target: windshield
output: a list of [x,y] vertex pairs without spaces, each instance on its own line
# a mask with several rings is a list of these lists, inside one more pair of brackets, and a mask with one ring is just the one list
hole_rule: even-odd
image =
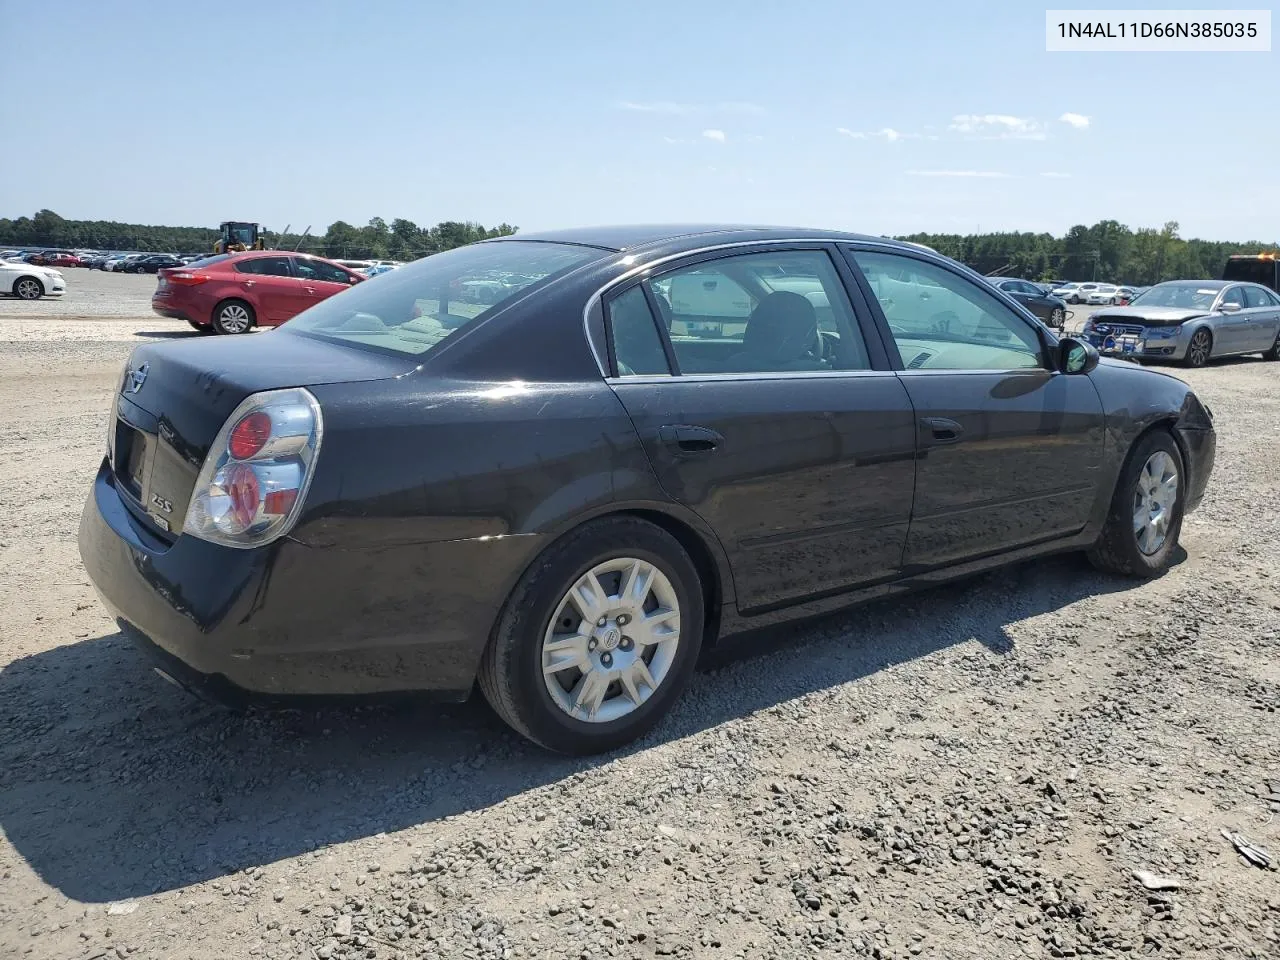
[[483,316],[526,289],[548,281],[571,269],[603,255],[599,249],[553,243],[522,241],[498,241],[479,243],[436,254],[371,279],[326,300],[298,315],[282,328],[362,346],[387,349],[410,354],[422,354],[470,322]]
[[1202,287],[1193,283],[1172,283],[1158,285],[1136,297],[1131,303],[1132,306],[1150,306],[1206,310],[1211,308],[1220,291],[1214,288]]

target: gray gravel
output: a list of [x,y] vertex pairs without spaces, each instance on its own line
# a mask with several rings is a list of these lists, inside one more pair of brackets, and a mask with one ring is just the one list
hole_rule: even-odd
[[[151,674],[101,611],[75,555],[77,515],[102,446],[110,388],[132,343],[127,318],[86,343],[75,320],[48,320],[41,343],[16,336],[0,309],[0,653],[0,956],[52,958],[737,957],[1275,957],[1280,954],[1280,871],[1251,866],[1220,831],[1280,852],[1280,546],[1279,365],[1242,360],[1184,373],[1218,415],[1219,463],[1207,500],[1184,528],[1185,558],[1162,580],[1142,585],[1100,576],[1075,556],[1042,561],[776,634],[720,655],[696,678],[676,713],[643,743],[614,757],[581,762],[548,756],[509,734],[480,702],[449,709],[415,703],[298,713],[231,715],[193,700]],[[1149,891],[1133,872],[1142,870],[1179,887]]]

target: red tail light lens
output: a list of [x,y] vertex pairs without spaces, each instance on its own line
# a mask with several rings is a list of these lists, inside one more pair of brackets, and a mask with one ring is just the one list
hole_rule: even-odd
[[269,414],[262,411],[256,411],[242,418],[232,430],[228,445],[229,452],[234,459],[247,460],[252,458],[262,450],[270,436],[272,424]]
[[208,541],[238,548],[258,547],[286,534],[296,521],[305,499],[324,430],[320,408],[313,395],[303,388],[267,391],[250,396],[235,410],[219,432],[201,468],[184,522],[184,532]]
[[198,285],[206,282],[211,278],[205,274],[186,271],[179,271],[166,275],[169,282],[181,285]]

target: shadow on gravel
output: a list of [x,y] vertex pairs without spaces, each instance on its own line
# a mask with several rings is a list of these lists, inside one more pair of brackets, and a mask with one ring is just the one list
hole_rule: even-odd
[[135,331],[135,336],[151,339],[185,339],[205,336],[203,332],[192,329],[185,330],[161,330],[153,331],[143,330]]
[[[602,761],[551,756],[507,732],[479,698],[452,708],[415,703],[237,715],[206,705],[161,680],[119,633],[57,647],[17,661],[0,672],[0,830],[45,882],[77,901],[104,902],[169,890],[310,851],[491,806],[520,793],[559,782]],[[922,658],[954,645],[978,641],[992,658],[1012,654],[1008,625],[1094,595],[1133,588],[1136,583],[1097,575],[1078,557],[1068,556],[1025,564],[956,585],[869,605],[834,617],[753,636],[711,656],[672,716],[629,753],[639,752],[790,699],[867,677],[889,666]]]

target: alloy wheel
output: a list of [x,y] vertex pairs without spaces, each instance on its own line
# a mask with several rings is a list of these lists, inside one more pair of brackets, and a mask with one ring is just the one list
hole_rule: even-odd
[[1050,318],[1050,326],[1059,329],[1063,328],[1064,324],[1064,311],[1060,308],[1054,308],[1051,313]]
[[1198,331],[1193,337],[1188,349],[1188,359],[1193,366],[1203,366],[1208,360],[1211,346],[1209,335],[1204,331]]
[[553,702],[571,718],[594,723],[607,723],[629,715],[649,699],[670,673],[680,641],[680,606],[676,590],[666,575],[653,563],[624,556],[598,564],[581,576],[561,599],[542,639],[541,663],[545,684]]
[[1156,553],[1165,545],[1178,496],[1178,476],[1176,462],[1165,450],[1157,450],[1148,459],[1138,477],[1134,492],[1133,517],[1133,529],[1139,550],[1148,557]]
[[42,293],[41,285],[36,281],[28,278],[24,278],[18,282],[16,290],[17,295],[22,299],[27,300],[38,300]]
[[249,315],[247,310],[238,304],[228,304],[222,308],[219,315],[222,329],[229,333],[241,333],[248,329],[249,323]]

